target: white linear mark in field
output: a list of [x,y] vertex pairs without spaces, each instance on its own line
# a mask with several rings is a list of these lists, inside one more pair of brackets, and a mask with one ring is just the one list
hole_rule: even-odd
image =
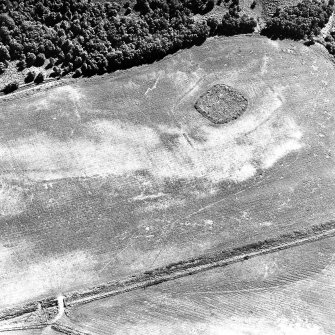
[[151,88],[149,87],[144,94],[146,96],[147,94],[155,89],[156,89],[157,85],[161,75],[161,74],[160,72],[154,84]]
[[263,58],[263,62],[261,68],[261,75],[263,75],[267,73],[268,64],[269,60],[269,57],[265,55]]

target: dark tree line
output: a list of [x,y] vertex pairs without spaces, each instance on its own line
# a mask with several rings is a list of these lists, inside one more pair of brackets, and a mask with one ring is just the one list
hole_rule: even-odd
[[214,0],[137,0],[136,4],[132,10],[129,6],[129,13],[135,11],[137,15],[121,15],[120,5],[114,2],[97,3],[90,0],[0,0],[0,49],[0,64],[3,68],[8,61],[19,60],[18,66],[22,69],[33,65],[42,66],[48,58],[49,66],[53,68],[52,76],[61,76],[72,72],[76,76],[100,74],[157,60],[168,54],[183,48],[202,43],[208,36],[216,34],[228,35],[252,32],[256,24],[254,20],[245,16],[239,17],[238,0],[226,0],[231,3],[229,11],[220,22],[214,19],[195,21],[192,15],[206,13],[214,7]]
[[324,43],[324,45],[330,54],[335,55],[335,32],[333,31],[331,31],[326,37]]
[[278,8],[272,17],[266,21],[266,27],[263,29],[262,34],[274,38],[288,38],[296,40],[307,39],[320,34],[321,29],[326,25],[333,11],[333,3],[330,1],[327,5],[323,0],[322,2],[315,0],[304,0],[296,6],[289,6],[282,9]]

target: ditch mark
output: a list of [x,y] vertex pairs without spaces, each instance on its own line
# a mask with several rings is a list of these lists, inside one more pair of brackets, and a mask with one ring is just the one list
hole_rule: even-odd
[[67,335],[94,335],[91,333],[89,333],[85,331],[80,330],[71,325],[70,325],[63,323],[57,322],[53,324],[52,324],[51,328],[54,330]]

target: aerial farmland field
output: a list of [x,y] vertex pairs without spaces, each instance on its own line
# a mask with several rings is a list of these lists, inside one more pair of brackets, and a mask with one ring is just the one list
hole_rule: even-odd
[[[259,36],[209,38],[204,44],[181,51],[158,62],[103,76],[73,82],[28,95],[18,93],[18,99],[1,102],[0,127],[1,219],[0,250],[3,273],[0,277],[1,296],[0,307],[7,308],[92,287],[181,261],[277,237],[333,220],[335,215],[334,190],[334,66],[324,48],[318,45],[310,47],[291,41],[275,41]],[[157,286],[112,297],[69,309],[68,319],[92,334],[117,334],[204,333],[206,328],[209,334],[289,334],[293,333],[316,334],[330,333],[333,323],[327,323],[327,313],[331,313],[334,241],[330,238],[201,273]],[[225,85],[239,92],[248,102],[246,112],[228,123],[214,124],[195,109],[196,100],[216,85]],[[307,298],[307,287],[315,293]],[[300,307],[312,311],[307,315]]]
[[214,270],[142,290],[126,293],[122,295],[88,304],[75,309],[69,314],[69,319],[77,325],[93,333],[106,334],[113,328],[113,334],[159,334],[163,332],[167,334],[204,334],[332,334],[334,327],[332,302],[334,297],[333,289],[334,271],[333,257],[334,253],[334,238],[325,242],[312,244],[237,264],[225,268]]

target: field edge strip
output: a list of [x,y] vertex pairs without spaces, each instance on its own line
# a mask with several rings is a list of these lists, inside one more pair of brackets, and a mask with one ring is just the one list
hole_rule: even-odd
[[335,221],[331,221],[302,231],[295,231],[291,233],[278,236],[280,237],[249,244],[226,251],[218,252],[214,254],[199,257],[185,261],[170,264],[164,267],[158,268],[151,271],[147,271],[142,274],[136,276],[132,276],[121,281],[116,281],[93,287],[89,290],[78,292],[74,292],[65,296],[65,302],[67,307],[77,306],[101,299],[117,295],[138,289],[156,285],[165,282],[192,275],[219,267],[223,267],[235,263],[266,254],[272,253],[320,240],[329,237],[335,236]]
[[[138,289],[153,286],[165,282],[192,275],[219,267],[223,267],[235,263],[266,254],[272,253],[335,236],[335,221],[331,221],[318,225],[312,226],[306,229],[281,235],[277,237],[249,244],[243,246],[206,255],[176,263],[172,263],[164,267],[157,268],[150,271],[146,271],[141,274],[128,277],[122,280],[114,281],[102,284],[85,290],[72,292],[64,295],[64,306],[68,308],[88,303],[97,300],[117,295]],[[0,322],[21,316],[25,314],[34,312],[41,308],[45,309],[58,307],[57,297],[51,297],[38,301],[32,302],[13,308],[0,311]]]

